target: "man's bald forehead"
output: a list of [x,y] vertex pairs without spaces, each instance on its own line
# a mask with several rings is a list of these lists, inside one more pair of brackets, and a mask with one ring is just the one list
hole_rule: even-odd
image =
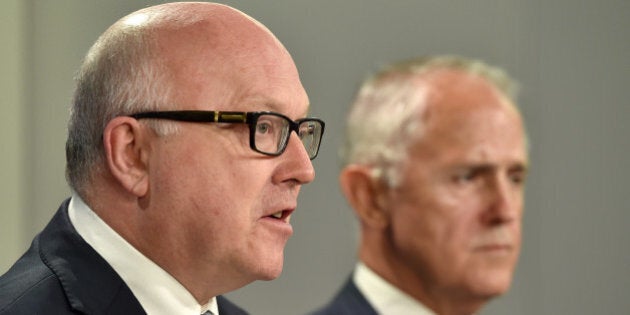
[[281,54],[289,54],[282,44],[269,29],[259,22],[241,11],[222,4],[201,2],[178,2],[164,4],[141,9],[122,18],[107,31],[111,37],[116,38],[124,33],[141,33],[157,41],[157,46],[168,47],[170,51],[174,47],[189,47],[204,43],[212,43],[213,49],[218,53],[222,51],[228,55],[235,55],[245,51],[273,47],[272,50],[279,50]]
[[234,8],[222,4],[201,2],[178,2],[176,3],[168,3],[145,8],[132,13],[119,20],[114,26],[118,28],[135,27],[144,27],[154,29],[184,29],[191,26],[206,25],[219,30],[223,31],[232,29],[237,30],[242,28],[259,29],[263,31],[272,37],[276,38],[265,26],[248,15]]
[[184,25],[189,24],[194,24],[202,20],[211,19],[226,19],[235,18],[248,19],[253,21],[255,20],[242,12],[234,8],[222,4],[201,2],[177,2],[162,4],[141,9],[132,13],[121,19],[122,22],[137,20],[142,20],[138,17],[146,17],[147,22],[154,24],[169,23]]

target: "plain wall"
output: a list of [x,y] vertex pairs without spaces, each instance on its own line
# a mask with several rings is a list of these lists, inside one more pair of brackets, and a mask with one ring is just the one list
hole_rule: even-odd
[[0,188],[0,200],[4,206],[0,213],[0,272],[4,271],[24,250],[26,235],[32,236],[31,229],[26,233],[24,210],[25,206],[24,192],[28,189],[25,185],[25,138],[23,133],[25,125],[25,72],[23,66],[26,60],[25,51],[26,24],[24,23],[25,7],[20,0],[7,0],[0,5],[0,39],[2,43],[0,47]]
[[[277,35],[294,57],[312,105],[312,113],[328,123],[322,150],[315,162],[317,181],[301,190],[300,205],[292,220],[295,232],[286,249],[285,270],[279,279],[269,282],[256,282],[228,296],[254,314],[302,314],[326,302],[347,278],[354,264],[358,231],[352,215],[337,187],[337,151],[346,110],[362,78],[389,61],[426,54],[453,53],[478,58],[502,67],[521,83],[520,103],[530,135],[532,168],[527,191],[523,249],[511,292],[489,304],[482,314],[621,314],[630,309],[627,291],[630,287],[629,205],[626,179],[630,177],[629,161],[630,109],[627,77],[630,73],[630,4],[627,0],[579,1],[560,0],[396,1],[368,0],[323,1],[263,0],[224,1],[261,21]],[[5,207],[0,214],[0,272],[6,270],[21,254],[69,193],[64,179],[66,122],[74,84],[72,78],[89,46],[114,21],[132,11],[160,1],[13,0],[0,2],[0,34],[3,45],[0,56],[0,139],[3,152],[0,158],[0,196]]]

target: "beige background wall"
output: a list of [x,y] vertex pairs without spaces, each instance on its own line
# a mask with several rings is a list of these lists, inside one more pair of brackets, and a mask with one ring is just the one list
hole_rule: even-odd
[[0,270],[5,270],[10,264],[12,260],[24,251],[25,239],[27,235],[24,231],[25,218],[23,214],[24,202],[24,193],[27,188],[24,184],[24,138],[22,132],[24,128],[24,84],[24,66],[26,59],[24,55],[25,48],[24,41],[25,37],[24,4],[18,0],[10,0],[3,3],[0,12],[0,38],[3,42],[0,46],[0,159],[0,199],[5,206],[0,213]]
[[24,93],[25,87],[25,34],[25,6],[20,0],[10,0],[3,3],[0,10],[0,38],[2,42],[0,46],[0,176],[0,199],[4,206],[0,214],[0,270],[4,270],[10,266],[12,260],[23,252],[26,244],[26,237],[31,235],[30,231],[25,233],[25,224],[26,218],[23,211],[25,204],[25,192],[27,188],[24,183],[25,167],[24,123],[25,105]]
[[[315,162],[317,181],[303,189],[301,204],[293,219],[295,233],[286,250],[285,270],[278,280],[254,284],[229,295],[255,314],[301,314],[324,302],[333,295],[353,267],[357,232],[352,216],[336,186],[337,167],[336,152],[346,108],[362,77],[383,63],[411,56],[438,53],[456,53],[483,59],[507,69],[523,86],[520,100],[530,133],[533,167],[527,194],[527,210],[524,221],[525,244],[512,291],[486,308],[482,314],[625,314],[630,307],[627,291],[630,286],[630,231],[630,204],[627,200],[630,153],[630,111],[628,81],[630,73],[630,3],[626,0],[587,1],[583,0],[480,0],[476,1],[392,0],[297,1],[293,0],[234,0],[226,2],[262,21],[283,41],[294,57],[311,100],[314,114],[327,120],[327,131],[321,154]],[[3,0],[0,5],[0,197],[4,206],[0,214],[0,273],[18,258],[69,192],[64,179],[64,149],[67,114],[73,87],[72,77],[89,46],[108,25],[131,11],[160,1],[136,0],[95,1],[73,0]]]

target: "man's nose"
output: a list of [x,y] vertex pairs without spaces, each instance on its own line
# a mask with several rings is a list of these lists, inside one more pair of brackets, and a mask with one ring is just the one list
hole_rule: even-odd
[[280,158],[284,160],[286,164],[282,168],[277,174],[277,181],[283,181],[292,180],[297,182],[300,184],[306,184],[312,182],[315,176],[315,172],[308,153],[297,133],[291,132],[286,148]]
[[522,210],[523,200],[522,188],[511,182],[508,176],[496,176],[488,185],[488,202],[486,211],[484,213],[484,222],[493,225],[503,224],[513,221],[519,217]]

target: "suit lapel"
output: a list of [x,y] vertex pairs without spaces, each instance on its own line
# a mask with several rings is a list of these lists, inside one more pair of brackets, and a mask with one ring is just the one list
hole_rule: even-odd
[[78,311],[89,314],[146,314],[128,287],[106,261],[88,244],[81,238],[72,225],[68,216],[69,198],[61,206],[49,224],[42,232],[40,236],[40,255],[45,264],[56,274],[64,290],[71,307]]
[[219,313],[221,315],[247,315],[248,313],[244,310],[232,303],[224,297],[222,296],[217,296],[217,301]]
[[377,313],[363,295],[358,289],[352,280],[352,277],[346,281],[346,283],[335,299],[332,303],[337,305],[341,309],[343,314],[353,314],[376,315]]

